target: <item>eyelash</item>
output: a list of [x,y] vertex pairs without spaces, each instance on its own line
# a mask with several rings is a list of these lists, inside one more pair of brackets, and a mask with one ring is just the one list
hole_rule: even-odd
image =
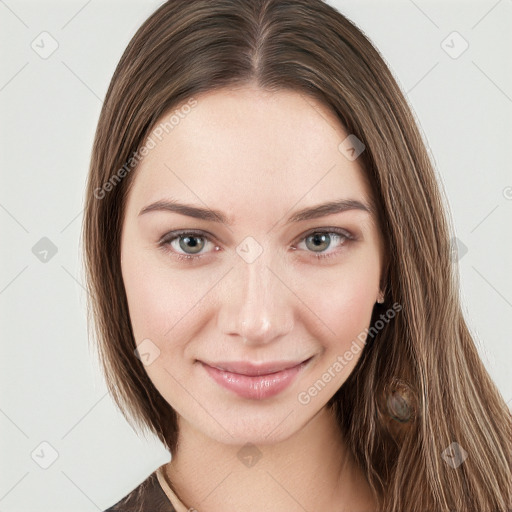
[[[177,231],[166,234],[158,243],[158,246],[162,248],[166,253],[170,253],[179,260],[183,261],[192,262],[197,261],[204,256],[206,254],[190,255],[178,253],[171,249],[171,244],[174,240],[188,236],[192,237],[203,238],[208,241],[212,242],[208,234],[198,231]],[[356,240],[356,237],[344,229],[336,228],[326,228],[313,230],[307,233],[300,238],[298,242],[302,242],[310,236],[316,234],[335,234],[343,239],[341,246],[342,247],[349,241]],[[315,253],[310,251],[314,258],[318,260],[324,260],[339,255],[339,250],[325,254],[321,253]]]

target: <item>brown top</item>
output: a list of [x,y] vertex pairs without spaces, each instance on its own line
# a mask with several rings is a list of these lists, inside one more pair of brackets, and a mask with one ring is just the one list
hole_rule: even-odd
[[171,487],[172,483],[168,479],[165,472],[165,466],[168,464],[163,464],[152,473],[141,483],[127,495],[109,508],[103,512],[198,512],[194,507],[187,508],[180,500]]
[[123,498],[103,512],[188,512],[189,510],[178,498],[169,485],[165,476],[164,468],[166,463],[158,468],[133,490]]

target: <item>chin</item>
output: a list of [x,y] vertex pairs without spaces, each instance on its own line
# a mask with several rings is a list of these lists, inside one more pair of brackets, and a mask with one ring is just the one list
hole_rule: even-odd
[[[264,408],[260,402],[246,406],[236,405],[232,406],[222,411],[218,408],[211,411],[211,416],[202,414],[200,418],[188,419],[187,422],[204,435],[221,444],[236,446],[243,446],[249,443],[258,446],[271,445],[285,441],[305,427],[320,411],[296,403],[284,404],[277,403],[269,404]],[[215,420],[222,417],[222,421]]]

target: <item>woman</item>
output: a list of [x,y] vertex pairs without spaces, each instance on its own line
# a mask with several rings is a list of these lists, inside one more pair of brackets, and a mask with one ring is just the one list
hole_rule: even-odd
[[99,351],[109,390],[128,421],[159,436],[172,458],[108,510],[288,511],[504,511],[512,509],[510,413],[479,357],[460,308],[457,271],[450,258],[450,230],[435,174],[407,102],[377,50],[348,19],[320,0],[168,0],[146,21],[131,40],[113,76],[98,124],[88,182],[84,226],[85,261]]

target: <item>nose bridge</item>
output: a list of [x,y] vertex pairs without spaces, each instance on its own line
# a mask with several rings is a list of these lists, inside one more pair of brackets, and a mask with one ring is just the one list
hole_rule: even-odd
[[225,334],[239,335],[247,344],[258,344],[270,342],[274,339],[281,337],[293,328],[293,315],[290,292],[276,276],[276,271],[272,269],[275,258],[270,257],[270,252],[264,251],[256,260],[249,263],[243,259],[238,264],[236,270],[233,274],[229,285],[232,293],[228,293],[230,300],[222,305],[224,315],[228,315],[223,326]]

